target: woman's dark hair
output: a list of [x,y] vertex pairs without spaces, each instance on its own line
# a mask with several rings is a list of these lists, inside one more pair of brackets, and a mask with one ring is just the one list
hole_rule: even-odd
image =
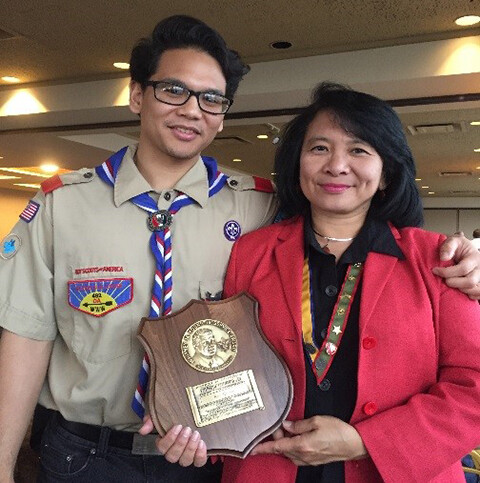
[[280,201],[280,212],[287,217],[301,214],[306,215],[309,211],[310,203],[301,191],[299,178],[300,158],[306,131],[318,112],[325,111],[333,113],[335,121],[347,132],[363,140],[375,149],[383,161],[383,178],[387,187],[374,195],[368,214],[378,219],[391,222],[398,227],[423,225],[423,211],[420,197],[415,181],[415,166],[413,157],[405,136],[400,119],[388,103],[371,95],[355,91],[346,86],[329,82],[325,82],[318,85],[313,91],[311,104],[299,115],[287,124],[276,152],[275,161],[276,182]]
[[249,66],[243,63],[238,53],[229,49],[220,34],[201,21],[191,17],[182,15],[177,15],[165,19],[157,24],[150,37],[141,39],[132,50],[130,61],[130,69],[131,79],[143,85],[156,71],[161,56],[166,50],[182,48],[192,48],[209,54],[219,63],[226,80],[226,97],[232,100],[243,76],[249,72]]

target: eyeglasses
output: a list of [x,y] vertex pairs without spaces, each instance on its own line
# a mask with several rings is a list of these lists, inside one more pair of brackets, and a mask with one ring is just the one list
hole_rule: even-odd
[[191,90],[181,85],[163,81],[145,81],[144,86],[153,86],[155,98],[160,102],[170,105],[180,106],[186,104],[192,95],[197,98],[198,105],[201,110],[207,113],[215,115],[221,115],[226,113],[232,104],[233,101],[222,95],[209,91],[200,92]]

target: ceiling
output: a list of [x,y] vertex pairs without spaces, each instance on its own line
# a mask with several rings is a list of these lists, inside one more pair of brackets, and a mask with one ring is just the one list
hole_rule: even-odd
[[[92,91],[124,81],[127,74],[114,68],[113,62],[128,61],[131,48],[140,37],[149,34],[156,22],[167,16],[180,13],[196,16],[221,32],[230,47],[238,51],[253,68],[241,87],[225,129],[205,154],[214,155],[226,169],[271,176],[274,147],[271,140],[290,115],[282,110],[299,108],[306,102],[308,93],[315,82],[326,79],[341,81],[389,100],[403,101],[398,109],[416,159],[423,192],[434,191],[436,196],[480,197],[480,154],[472,151],[480,146],[480,126],[471,126],[471,121],[480,121],[480,28],[455,26],[454,20],[461,15],[480,14],[480,0],[426,0],[419,2],[400,0],[273,1],[177,0],[169,5],[156,1],[83,0],[79,3],[60,0],[17,0],[0,2],[0,76],[13,75],[20,78],[22,84],[10,85],[0,82],[0,108],[5,97],[24,88],[43,95],[56,107],[42,114],[0,117],[0,167],[37,167],[45,161],[55,162],[66,169],[97,165],[116,147],[138,137],[138,122],[125,106],[104,102]],[[455,72],[445,65],[447,55],[433,49],[452,45],[463,40],[473,41],[468,68]],[[276,41],[290,41],[293,45],[289,50],[274,50],[269,45]],[[26,190],[12,184],[18,180],[0,180],[0,188]],[[21,183],[38,183],[42,178],[20,175]],[[262,133],[270,134],[269,140],[258,140],[255,136]],[[414,127],[426,126],[424,134]]]

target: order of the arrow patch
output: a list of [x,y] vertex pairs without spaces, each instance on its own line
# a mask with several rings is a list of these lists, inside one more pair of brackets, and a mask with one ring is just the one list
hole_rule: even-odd
[[69,305],[78,310],[93,316],[100,317],[131,302],[133,297],[133,278],[117,278],[103,279],[68,281],[68,297]]

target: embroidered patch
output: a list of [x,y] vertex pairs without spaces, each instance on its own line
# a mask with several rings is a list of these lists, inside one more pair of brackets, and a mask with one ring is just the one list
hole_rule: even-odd
[[133,278],[115,278],[107,279],[68,281],[68,297],[69,305],[78,310],[93,316],[100,317],[131,302],[133,298]]
[[238,222],[233,220],[229,220],[224,226],[224,234],[228,241],[235,241],[240,236],[241,232],[241,228]]
[[19,236],[15,234],[11,233],[4,238],[1,243],[1,247],[0,256],[5,260],[12,258],[18,251],[21,245],[21,240]]
[[28,223],[30,223],[34,218],[39,210],[40,206],[36,201],[30,200],[28,204],[21,214],[19,216],[21,219]]
[[96,266],[94,267],[75,268],[74,271],[75,275],[87,274],[103,272],[124,272],[124,268],[121,266]]

